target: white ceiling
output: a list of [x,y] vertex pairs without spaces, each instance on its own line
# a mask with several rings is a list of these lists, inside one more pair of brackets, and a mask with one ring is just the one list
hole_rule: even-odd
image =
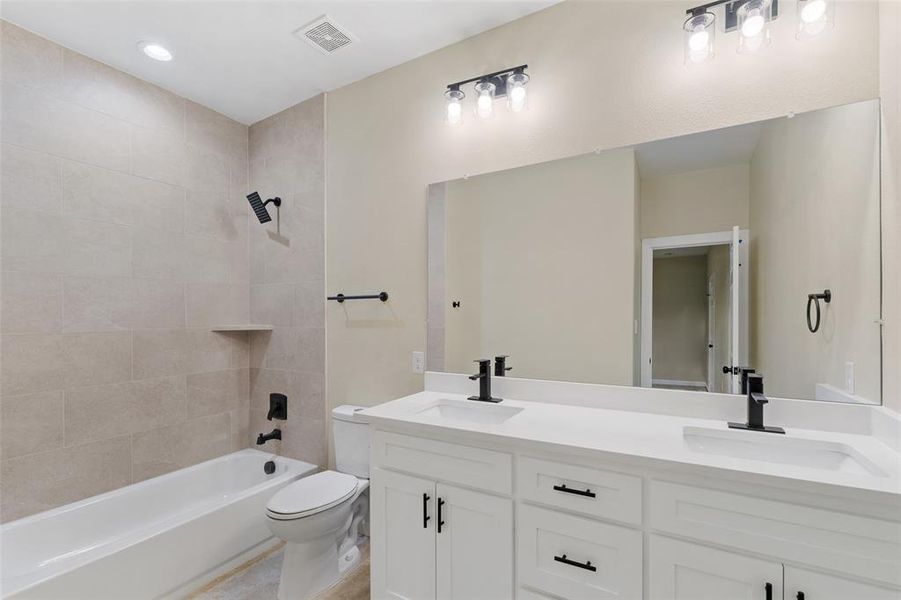
[[[491,0],[445,1],[423,0],[161,0],[153,1],[133,0],[3,0],[1,17],[76,51],[165,88],[248,125],[324,91],[329,91],[554,4],[560,0]],[[327,56],[291,34],[325,13],[359,40]],[[169,63],[160,63],[143,56],[136,44],[142,40],[162,42],[176,57]]]
[[764,122],[757,122],[748,124],[661,140],[638,145],[635,149],[639,172],[643,179],[724,166],[748,163],[757,145]]

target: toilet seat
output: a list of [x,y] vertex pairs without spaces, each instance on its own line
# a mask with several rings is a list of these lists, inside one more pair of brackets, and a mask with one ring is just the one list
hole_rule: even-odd
[[324,471],[301,479],[285,487],[274,495],[267,504],[267,513],[270,518],[278,520],[292,520],[304,518],[327,510],[346,501],[355,494],[360,482],[355,476],[334,471]]

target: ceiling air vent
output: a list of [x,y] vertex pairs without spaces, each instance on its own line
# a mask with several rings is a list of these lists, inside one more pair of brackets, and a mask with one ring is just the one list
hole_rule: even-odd
[[356,40],[355,36],[344,30],[329,17],[325,15],[319,18],[295,31],[294,35],[302,39],[326,54],[332,53]]

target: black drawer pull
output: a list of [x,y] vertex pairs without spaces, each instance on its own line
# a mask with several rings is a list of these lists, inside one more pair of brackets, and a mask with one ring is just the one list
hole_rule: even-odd
[[771,583],[767,582],[765,584],[765,596],[766,600],[773,600],[773,587]]
[[426,493],[423,493],[423,528],[427,528],[427,524],[431,517],[428,514],[428,501],[430,500],[430,496]]
[[796,595],[796,599],[799,600],[805,600],[805,593],[802,591],[798,591]]
[[442,519],[442,508],[445,503],[445,501],[439,497],[437,503],[438,507],[437,512],[438,523],[437,521],[437,533],[441,533],[442,527],[446,523]]
[[552,486],[554,490],[557,491],[573,494],[592,498],[596,498],[596,493],[592,492],[591,493],[591,489],[581,490],[569,488],[564,484]]
[[587,570],[592,572],[596,572],[597,568],[592,565],[590,561],[586,561],[585,563],[582,563],[568,559],[565,554],[561,556],[554,556],[554,560],[565,564]]

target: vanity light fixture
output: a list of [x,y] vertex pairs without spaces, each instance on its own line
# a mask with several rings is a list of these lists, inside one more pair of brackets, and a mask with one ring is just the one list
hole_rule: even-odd
[[146,56],[157,61],[166,62],[171,61],[173,57],[172,53],[166,48],[157,42],[141,41],[138,45]]
[[[717,15],[713,12],[715,8],[722,6],[723,32],[738,31],[738,53],[753,53],[771,43],[771,22],[779,16],[780,0],[715,0],[686,10],[687,19],[683,22],[685,65],[691,65],[706,62],[715,55],[715,34]],[[833,25],[835,0],[797,0],[797,39],[802,40],[815,36]]]
[[513,112],[521,112],[526,106],[527,93],[526,89],[530,78],[526,71],[529,65],[520,65],[447,85],[445,93],[446,111],[446,121],[453,126],[459,125],[463,119],[463,109],[462,102],[466,96],[461,88],[468,84],[474,84],[473,88],[476,100],[474,110],[476,115],[482,119],[489,119],[494,115],[495,99],[506,97],[509,110]]

